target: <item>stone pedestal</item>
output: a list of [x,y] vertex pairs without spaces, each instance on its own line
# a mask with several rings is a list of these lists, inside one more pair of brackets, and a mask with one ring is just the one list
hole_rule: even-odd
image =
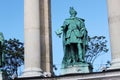
[[81,64],[76,64],[68,66],[64,68],[61,68],[61,75],[67,74],[71,74],[82,73],[88,73],[92,71],[92,68],[89,64],[85,63],[79,63]]
[[112,54],[112,61],[111,64],[112,62],[111,67],[110,69],[118,69],[119,68],[120,70],[120,0],[107,0],[108,8],[108,14],[109,22],[110,36],[111,44],[111,48],[112,52],[111,50]]

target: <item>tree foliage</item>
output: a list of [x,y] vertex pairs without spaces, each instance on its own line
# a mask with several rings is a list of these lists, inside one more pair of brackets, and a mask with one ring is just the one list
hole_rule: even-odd
[[93,63],[95,60],[97,58],[101,55],[108,52],[107,43],[107,41],[104,36],[95,36],[93,37],[89,37],[88,40],[88,45],[87,49],[86,58],[85,58],[87,62],[93,64]]
[[24,44],[17,39],[8,39],[10,40],[5,40],[3,52],[4,56],[4,64],[2,68],[2,70],[7,78],[9,79],[7,80],[10,80],[13,74],[14,76],[14,74],[18,75],[18,72],[17,71],[19,66],[23,65],[24,61]]
[[[12,75],[14,74],[18,75],[18,72],[17,71],[19,66],[23,65],[24,63],[24,44],[17,39],[8,39],[10,40],[5,40],[3,51],[4,55],[4,64],[2,68],[1,68],[5,75],[6,75],[5,78],[9,78],[6,80],[11,80]],[[93,62],[94,62],[96,58],[105,53],[107,53],[108,49],[107,48],[107,41],[104,36],[95,36],[93,37],[89,37],[88,40],[88,44],[87,51],[85,59],[88,63],[93,64]]]

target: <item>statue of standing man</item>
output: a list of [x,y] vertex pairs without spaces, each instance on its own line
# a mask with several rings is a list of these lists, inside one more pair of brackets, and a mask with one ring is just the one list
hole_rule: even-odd
[[0,66],[2,66],[2,62],[4,61],[3,58],[3,49],[4,41],[4,37],[2,32],[0,32]]
[[61,28],[57,30],[56,33],[60,38],[62,33],[63,33],[63,43],[64,55],[62,63],[62,66],[65,67],[71,65],[77,64],[79,63],[83,63],[85,62],[84,57],[85,57],[86,49],[88,41],[87,38],[88,38],[87,31],[85,27],[84,19],[76,17],[77,13],[72,6],[71,8],[70,6],[69,14],[70,12],[70,18],[66,19],[65,18],[64,24],[60,27]]

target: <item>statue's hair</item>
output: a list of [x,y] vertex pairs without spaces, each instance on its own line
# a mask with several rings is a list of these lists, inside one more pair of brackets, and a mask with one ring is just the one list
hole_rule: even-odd
[[77,15],[77,11],[74,11],[76,10],[72,7],[70,7],[69,13],[72,15],[73,14]]

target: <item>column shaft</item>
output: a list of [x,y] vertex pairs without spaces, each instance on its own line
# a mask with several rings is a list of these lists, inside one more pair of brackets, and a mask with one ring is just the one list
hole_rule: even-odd
[[42,17],[40,20],[42,24],[41,25],[41,51],[42,55],[41,53],[42,56],[41,60],[42,64],[41,62],[41,67],[43,71],[52,73],[52,42],[51,38],[52,40],[51,31],[51,12],[50,8],[51,10],[50,1],[52,0],[42,0],[40,1],[42,5],[41,8],[40,12],[41,11],[40,13]]
[[108,11],[109,25],[110,29],[109,27],[110,31],[110,36],[111,42],[112,56],[112,62],[111,69],[115,69],[120,68],[120,0],[107,0],[108,6]]
[[24,34],[25,42],[24,40],[25,44],[25,67],[24,71],[23,76],[27,77],[31,76],[29,77],[34,76],[40,76],[41,74],[40,63],[41,65],[41,58],[40,43],[40,3],[39,1],[41,0],[24,0]]

